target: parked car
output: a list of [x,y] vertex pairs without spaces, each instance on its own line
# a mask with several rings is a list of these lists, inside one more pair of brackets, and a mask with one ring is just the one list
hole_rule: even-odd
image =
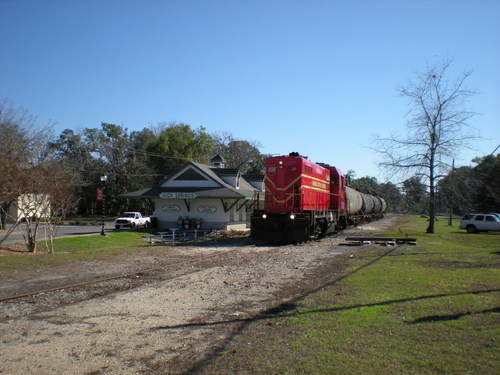
[[481,213],[477,214],[467,214],[461,219],[459,228],[467,230],[468,233],[477,233],[483,231],[500,231],[500,218],[495,214],[484,214]]
[[143,227],[148,228],[151,223],[150,217],[143,217],[140,212],[124,212],[120,217],[115,220],[115,229],[127,228],[126,227],[134,229]]

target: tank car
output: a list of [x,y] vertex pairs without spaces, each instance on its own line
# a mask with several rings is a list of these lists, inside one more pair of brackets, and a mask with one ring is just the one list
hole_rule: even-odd
[[328,234],[345,228],[349,225],[356,224],[375,218],[385,210],[385,203],[383,199],[359,192],[347,186],[345,177],[338,168],[323,164],[314,163],[296,153],[292,153],[288,155],[268,158],[266,162],[264,209],[260,209],[258,203],[260,199],[256,200],[256,209],[251,218],[251,234],[254,239],[267,242],[302,242]]

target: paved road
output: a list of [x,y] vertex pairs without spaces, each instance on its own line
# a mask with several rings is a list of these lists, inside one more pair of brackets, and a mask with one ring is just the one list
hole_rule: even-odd
[[[56,236],[57,238],[84,235],[92,235],[101,233],[102,225],[62,225],[58,227]],[[5,244],[23,243],[24,239],[18,228],[18,229],[14,230],[6,240],[1,243]],[[38,240],[43,240],[45,236],[45,229],[43,225],[42,225],[39,231]],[[105,231],[113,231],[115,226],[111,223],[105,225]],[[1,240],[8,230],[2,229],[4,230],[0,229],[0,238]],[[20,229],[24,231],[25,227],[21,225]]]

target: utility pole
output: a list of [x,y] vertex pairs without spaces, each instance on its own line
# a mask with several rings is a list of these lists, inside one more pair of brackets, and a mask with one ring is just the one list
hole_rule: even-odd
[[453,207],[454,179],[454,158],[452,161],[452,168],[450,176],[451,194],[450,192],[449,217],[448,226],[452,226]]
[[104,220],[105,210],[105,184],[108,178],[108,176],[107,175],[103,175],[99,177],[103,185],[103,187],[99,189],[98,190],[98,196],[97,200],[100,200],[102,203],[102,226],[100,235],[105,236],[105,224]]

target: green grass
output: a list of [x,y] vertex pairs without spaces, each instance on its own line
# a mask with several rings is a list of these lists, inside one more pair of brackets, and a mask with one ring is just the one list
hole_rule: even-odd
[[105,236],[95,235],[64,238],[55,240],[55,253],[49,254],[45,252],[45,246],[43,242],[38,242],[37,247],[40,251],[36,253],[30,254],[25,253],[0,256],[0,271],[44,266],[61,264],[81,260],[86,260],[113,255],[121,253],[146,249],[150,246],[142,239],[145,233],[139,232],[121,232],[119,233],[111,233]]
[[296,309],[286,312],[287,317],[278,316],[252,324],[243,339],[227,347],[218,357],[206,365],[202,373],[209,374],[468,374],[498,374],[499,343],[500,331],[499,327],[500,275],[499,267],[500,233],[468,234],[457,229],[458,223],[449,228],[445,219],[436,223],[436,234],[425,234],[426,219],[407,217],[386,235],[417,237],[418,246],[401,246],[394,248],[372,247],[357,253],[348,262],[348,269],[339,281],[324,287],[321,291],[295,301]]

